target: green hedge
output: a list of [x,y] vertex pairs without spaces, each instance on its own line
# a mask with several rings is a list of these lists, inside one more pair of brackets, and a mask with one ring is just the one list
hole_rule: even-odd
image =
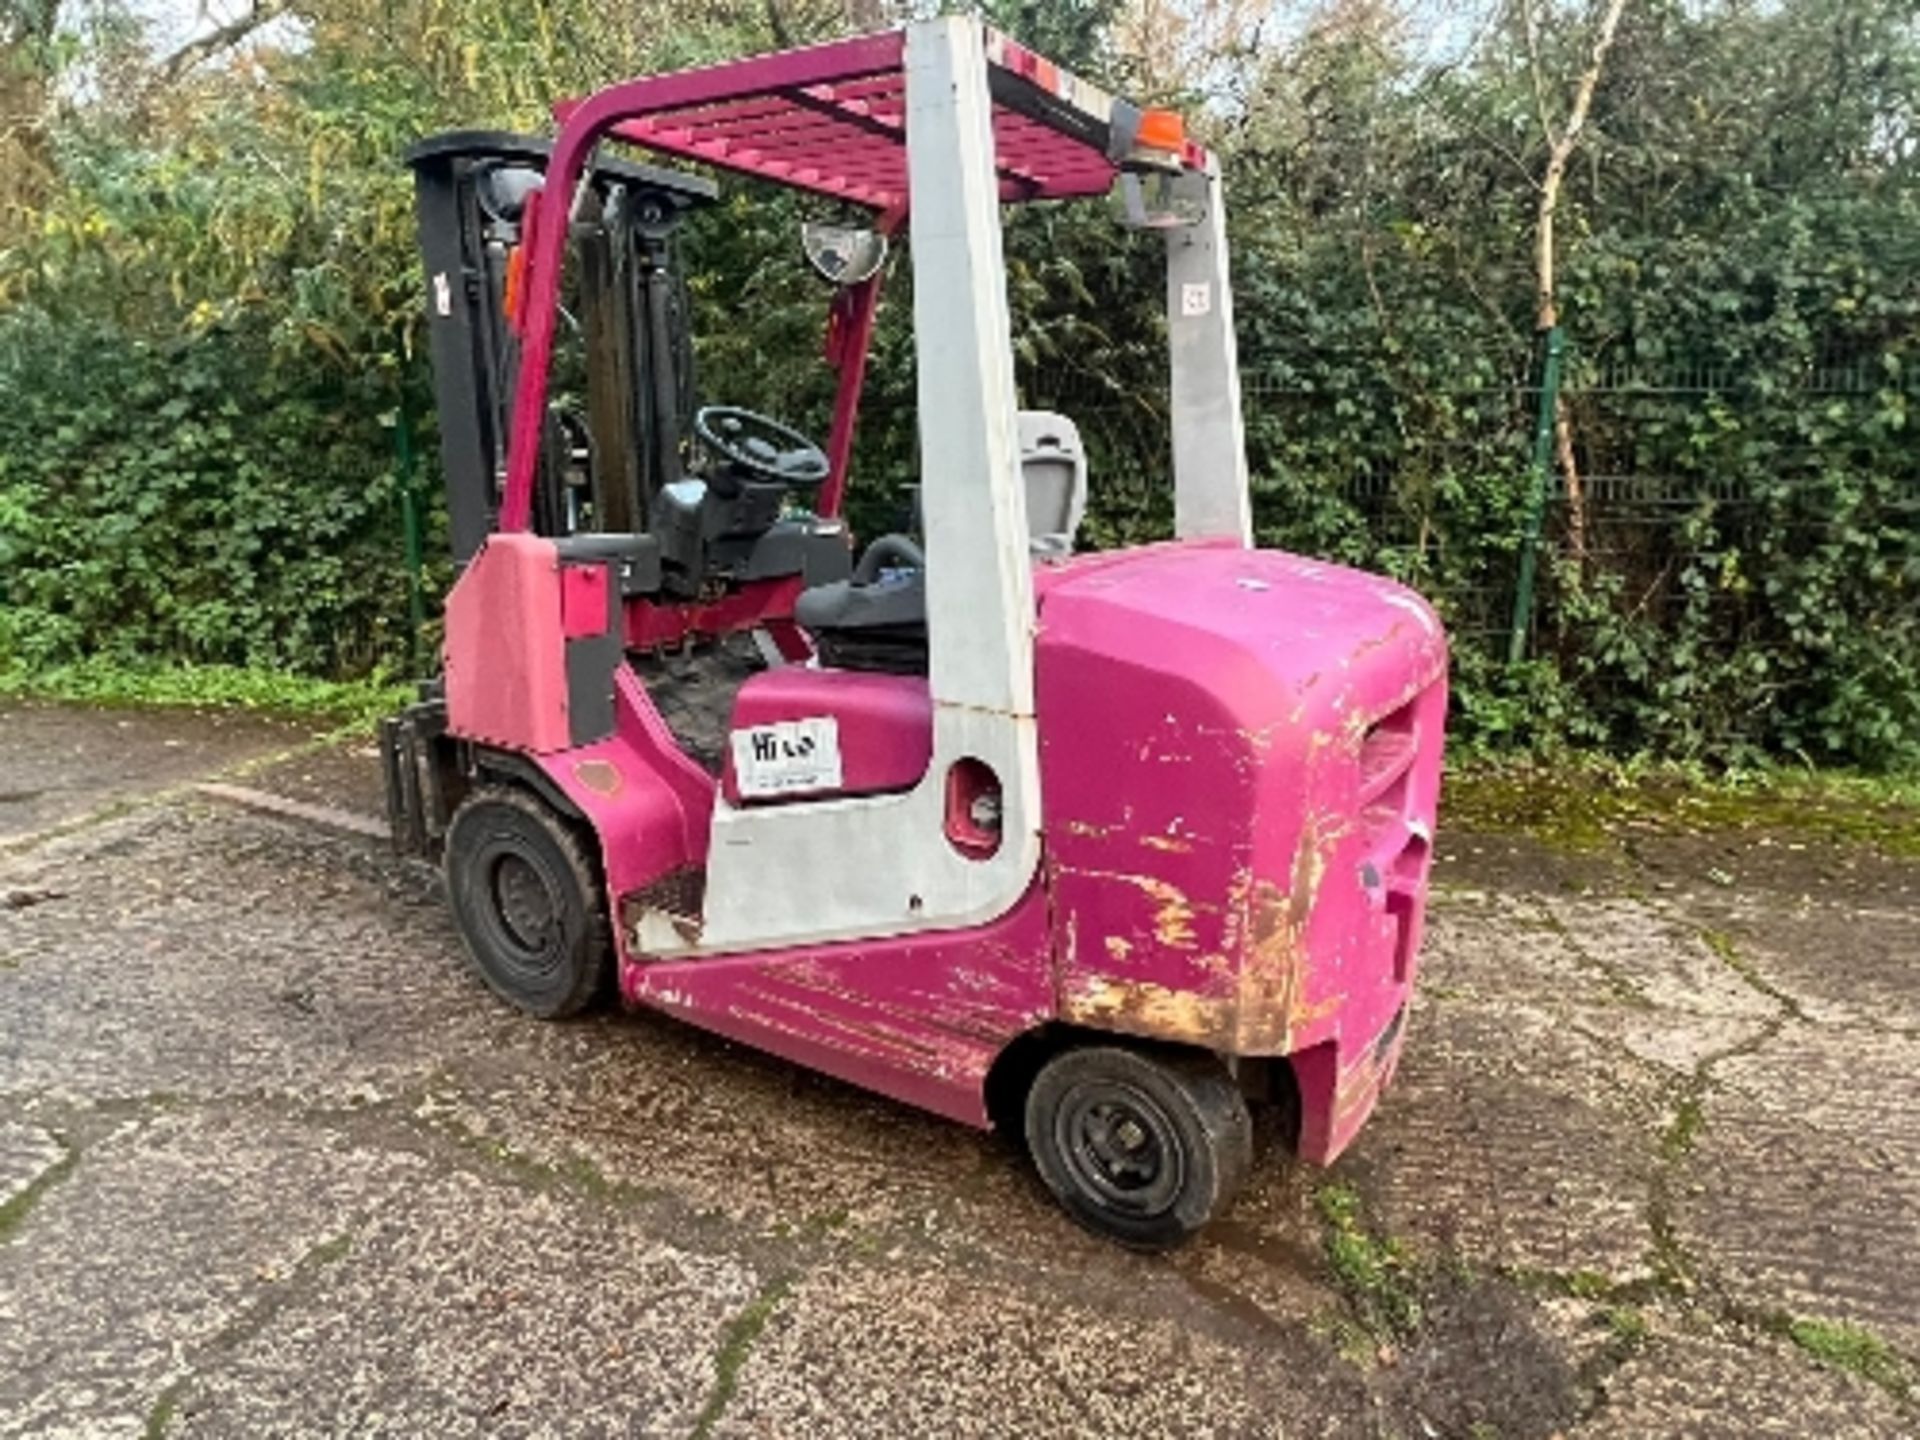
[[406,612],[399,513],[385,412],[392,397],[340,367],[276,355],[263,334],[242,326],[161,343],[103,325],[62,326],[27,309],[0,321],[0,326],[0,526],[0,667],[46,668],[97,656],[130,666],[181,661],[286,669],[333,677],[364,674],[401,653]]

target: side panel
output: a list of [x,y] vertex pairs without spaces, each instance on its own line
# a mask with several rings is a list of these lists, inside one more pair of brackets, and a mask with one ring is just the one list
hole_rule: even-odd
[[457,580],[446,601],[444,658],[449,733],[460,738],[533,755],[563,749],[570,743],[560,564],[552,542],[521,532],[490,536]]
[[754,955],[671,962],[629,961],[622,970],[622,990],[627,1000],[667,1011],[691,1023],[965,1124],[987,1126],[984,1080],[996,1056],[1014,1037],[1052,1017],[1046,898],[1037,885],[1007,915],[978,929]]
[[1039,667],[1049,868],[1054,898],[1061,1017],[1089,1026],[1223,1050],[1231,1048],[1263,755],[1211,690],[1212,679],[1250,670],[1237,648],[1125,607],[1082,603],[1054,624],[1056,602],[1049,601]]
[[[729,803],[742,804],[737,749],[751,740],[746,731],[829,716],[835,723],[843,779],[832,793],[860,794],[909,790],[925,776],[931,752],[932,708],[925,680],[917,677],[846,671],[787,665],[751,676],[737,693],[732,719],[733,739],[723,760],[722,791]],[[804,803],[806,796],[769,796],[760,803]]]

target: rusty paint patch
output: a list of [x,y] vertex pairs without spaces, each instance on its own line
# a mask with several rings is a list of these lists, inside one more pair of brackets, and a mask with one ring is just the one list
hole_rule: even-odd
[[1320,822],[1311,819],[1301,834],[1286,892],[1269,881],[1255,881],[1249,899],[1250,937],[1240,981],[1235,1047],[1245,1053],[1285,1053],[1291,1049],[1294,1031],[1318,1012],[1305,996],[1311,963],[1306,933],[1325,873],[1327,850],[1341,831],[1323,834]]
[[1191,990],[1176,989],[1148,981],[1124,981],[1092,976],[1077,979],[1062,999],[1061,1012],[1066,1019],[1093,1027],[1217,1048],[1230,1042],[1234,1028],[1234,1003]]
[[577,762],[574,767],[574,775],[582,786],[600,795],[610,796],[619,792],[623,783],[620,771],[611,761],[596,758]]
[[1188,841],[1175,836],[1154,834],[1149,834],[1141,836],[1140,843],[1145,847],[1166,853],[1184,854],[1192,852],[1193,845]]
[[1156,941],[1169,948],[1190,951],[1198,948],[1198,941],[1192,924],[1197,913],[1217,911],[1218,907],[1208,903],[1193,901],[1180,889],[1155,876],[1115,871],[1080,869],[1062,866],[1059,873],[1122,883],[1141,890],[1157,905],[1153,926]]
[[1105,938],[1104,945],[1109,959],[1118,964],[1125,964],[1131,956],[1133,946],[1126,938],[1116,935],[1110,935]]
[[1164,881],[1144,876],[1135,878],[1135,882],[1158,906],[1154,919],[1154,934],[1159,943],[1170,949],[1191,950],[1197,948],[1197,937],[1193,926],[1194,908],[1183,891]]

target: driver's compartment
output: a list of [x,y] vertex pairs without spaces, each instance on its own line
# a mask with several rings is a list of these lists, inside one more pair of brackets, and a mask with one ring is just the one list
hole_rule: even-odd
[[[916,537],[899,533],[876,536],[849,570],[844,534],[836,524],[802,516],[779,519],[740,546],[738,537],[727,537],[707,554],[752,570],[800,534],[809,548],[833,542],[842,572],[800,592],[793,617],[813,644],[813,662],[767,664],[766,649],[746,635],[724,636],[692,653],[641,654],[630,657],[654,704],[684,752],[717,778],[725,803],[738,806],[888,793],[909,790],[923,778],[931,755],[932,711],[929,689],[924,553]],[[1021,411],[1019,437],[1032,554],[1037,565],[1069,558],[1086,504],[1087,460],[1076,424],[1056,412]],[[833,749],[809,772],[805,766],[777,767],[772,779],[753,760],[753,749],[824,741],[804,726],[828,717],[834,721]],[[692,526],[730,502],[710,481],[689,480],[685,522],[656,513],[655,534],[669,538],[676,522]]]
[[[817,664],[779,666],[746,676],[734,697],[724,745],[719,747],[721,794],[733,806],[907,791],[922,781],[932,755],[932,707],[929,688],[924,552],[913,536],[887,534],[870,541],[851,575],[806,589],[795,604],[794,618],[815,642]],[[1069,557],[1086,504],[1087,464],[1077,427],[1067,417],[1046,411],[1022,411],[1017,417],[1031,550],[1037,564]]]
[[705,474],[677,479],[661,487],[649,510],[650,531],[660,547],[660,588],[669,596],[693,600],[729,584],[800,576],[809,587],[845,578],[851,569],[847,533],[842,522],[805,513],[784,514],[793,492],[818,486],[828,476],[827,456],[797,432],[759,414],[734,407],[710,406],[697,412],[693,428],[708,458]]
[[[870,543],[850,575],[810,587],[797,599],[794,620],[812,636],[822,665],[840,669],[923,675],[928,669],[924,561],[919,543],[911,536],[882,535]],[[1017,414],[1017,430],[1031,553],[1038,564],[1071,555],[1087,502],[1087,460],[1078,428],[1068,417],[1051,411],[1023,410]]]

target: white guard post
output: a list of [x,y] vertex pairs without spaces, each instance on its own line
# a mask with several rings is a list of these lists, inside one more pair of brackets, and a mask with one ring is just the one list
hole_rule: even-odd
[[[1034,611],[1013,373],[984,33],[975,17],[945,17],[908,26],[905,49],[911,242],[934,742],[931,765],[916,789],[897,795],[738,807],[716,802],[701,935],[692,946],[660,915],[642,920],[641,948],[654,955],[737,952],[981,924],[1007,912],[1033,884],[1040,858],[1040,788],[1033,690]],[[965,857],[945,837],[945,792],[949,767],[968,757],[990,765],[1002,787],[1002,839],[997,853],[984,861]]]
[[1193,223],[1168,229],[1168,302],[1176,536],[1181,539],[1233,539],[1245,547],[1252,544],[1251,512],[1222,193],[1217,160],[1210,155],[1206,172],[1187,172],[1173,181],[1177,197],[1202,211]]

